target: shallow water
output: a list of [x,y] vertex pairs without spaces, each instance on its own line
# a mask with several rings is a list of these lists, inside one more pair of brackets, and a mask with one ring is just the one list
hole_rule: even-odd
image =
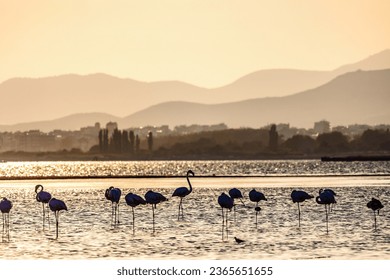
[[[0,248],[3,259],[388,259],[390,251],[390,214],[388,210],[390,197],[390,176],[380,176],[292,177],[228,178],[191,178],[194,190],[184,201],[185,220],[177,221],[178,198],[170,198],[175,187],[188,185],[185,178],[141,179],[89,179],[0,181],[0,194],[12,201],[10,239],[3,238]],[[292,203],[290,196],[292,189],[299,188],[316,195],[321,187],[330,187],[337,192],[337,206],[329,216],[329,233],[326,232],[324,205],[318,205],[314,200],[304,202],[301,206],[301,227],[298,228],[297,205]],[[69,211],[60,213],[59,238],[55,240],[55,226],[54,215],[50,213],[51,225],[43,230],[42,221],[42,205],[35,201],[35,184],[42,184],[53,196],[66,202]],[[131,209],[124,201],[124,195],[131,191],[143,196],[150,189],[161,192],[170,199],[158,205],[156,211],[155,234],[152,230],[152,209],[150,205],[140,206],[135,209],[135,232],[133,236]],[[216,198],[223,192],[227,192],[231,187],[237,187],[243,191],[245,206],[237,205],[236,222],[233,217],[233,211],[229,213],[228,236],[222,236],[222,222],[221,211]],[[111,203],[104,198],[104,190],[111,185],[122,188],[120,207],[120,225],[111,226]],[[262,201],[258,224],[256,227],[254,205],[248,198],[248,192],[253,188],[262,191],[269,201]],[[379,198],[385,206],[377,220],[377,230],[373,226],[373,212],[365,206],[372,197]],[[241,244],[234,242],[234,235],[246,241]]]
[[322,162],[319,160],[262,160],[240,161],[220,161],[101,161],[79,162],[10,162],[0,163],[0,178],[57,177],[83,177],[106,176],[110,177],[121,176],[184,176],[188,169],[192,169],[199,176],[284,176],[300,176],[349,175],[388,175],[390,168],[390,161],[364,162]]

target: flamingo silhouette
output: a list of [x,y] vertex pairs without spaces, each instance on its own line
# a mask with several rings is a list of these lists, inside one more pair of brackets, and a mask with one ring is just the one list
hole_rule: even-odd
[[139,205],[142,204],[142,205],[146,204],[146,202],[143,198],[138,195],[132,193],[128,193],[125,197],[126,204],[132,207],[133,225],[133,236],[135,232],[135,221],[134,208]]
[[233,206],[234,217],[234,221],[236,221],[236,208],[235,199],[239,199],[244,206],[246,206],[245,205],[242,199],[243,199],[243,196],[240,190],[236,188],[233,188],[229,190],[229,194],[230,196],[233,200],[234,205]]
[[[222,211],[222,240],[224,236],[224,227],[226,230],[227,238],[228,236],[228,211],[226,211],[226,218],[224,215],[224,208],[231,210],[233,207],[234,203],[232,198],[223,192],[218,198],[218,203],[221,207]],[[226,224],[225,222],[226,220]]]
[[[45,191],[43,191],[43,186],[39,184],[35,186],[36,199],[37,201],[42,203],[43,215],[43,228],[44,230],[45,218],[45,203],[47,207],[49,202],[52,197],[50,193]],[[50,221],[49,217],[48,215],[48,220],[50,224]]]
[[374,227],[376,230],[376,211],[379,216],[379,210],[383,208],[384,207],[380,201],[377,199],[373,198],[367,203],[367,207],[373,210],[374,216]]
[[49,202],[49,206],[50,210],[54,212],[56,221],[56,239],[58,239],[59,218],[59,212],[62,210],[68,211],[66,204],[61,200],[55,199],[57,198],[52,198]]
[[194,172],[192,170],[188,170],[187,173],[186,177],[189,187],[189,189],[185,187],[180,187],[176,189],[172,195],[172,197],[176,196],[180,197],[179,209],[178,214],[178,221],[180,217],[180,211],[182,214],[182,218],[184,218],[184,213],[182,203],[183,198],[191,193],[193,189],[189,179],[189,175],[195,176]]
[[[334,198],[336,195],[337,196],[335,192],[331,189],[327,188],[328,189],[320,189],[320,192],[328,192],[332,194]],[[334,199],[334,203],[333,201],[329,206],[329,212],[331,212],[335,206],[336,202],[337,203],[335,199]]]
[[256,208],[255,206],[256,216],[256,226],[257,228],[258,220],[258,213],[259,213],[261,209],[258,205],[258,203],[262,200],[268,201],[267,200],[263,193],[259,192],[254,189],[252,189],[249,193],[249,197],[252,202],[256,202]]
[[153,234],[155,231],[155,215],[154,210],[156,209],[156,205],[160,203],[160,202],[167,201],[168,199],[160,193],[149,190],[145,195],[145,199],[147,203],[152,205],[152,211],[153,229]]
[[335,192],[329,189],[322,190],[324,189],[320,189],[319,192],[319,196],[316,197],[316,201],[318,204],[322,204],[325,206],[326,220],[327,234],[328,232],[328,207],[330,212],[330,204],[332,204],[336,203],[335,196]]
[[10,226],[9,215],[10,211],[12,208],[12,202],[5,198],[4,196],[0,202],[0,211],[2,212],[3,224],[3,238],[6,236],[9,241],[10,231]]
[[299,228],[300,226],[300,218],[301,214],[300,209],[300,204],[298,203],[303,203],[304,201],[308,199],[312,199],[314,197],[306,192],[301,190],[293,190],[291,194],[291,198],[293,202],[293,203],[297,203],[298,207]]
[[119,218],[119,203],[121,194],[121,190],[112,186],[105,190],[105,196],[107,200],[111,201],[112,205],[112,214],[111,225],[113,222],[114,219],[114,225],[116,225],[120,223]]

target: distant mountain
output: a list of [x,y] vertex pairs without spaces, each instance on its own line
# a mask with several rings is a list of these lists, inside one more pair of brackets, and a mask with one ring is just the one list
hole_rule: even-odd
[[315,121],[326,119],[333,125],[345,125],[358,123],[371,124],[390,123],[390,111],[387,106],[390,102],[390,69],[388,70],[366,71],[358,71],[345,74],[320,87],[285,97],[262,98],[230,103],[208,105],[184,102],[168,102],[153,106],[124,118],[121,122],[122,127],[146,125],[156,125],[167,124],[171,126],[190,123],[199,124],[213,124],[223,122],[230,127],[259,127],[272,123],[289,123],[294,126],[301,127],[312,127]]
[[266,97],[275,97],[288,95],[314,88],[326,83],[340,75],[358,70],[375,70],[390,69],[390,48],[358,62],[340,67],[332,71],[310,71],[287,69],[282,69],[260,70],[245,76],[230,84],[220,88],[210,90],[216,98],[219,97],[227,102],[238,101],[248,99]]
[[6,131],[10,132],[21,131],[26,131],[38,129],[44,132],[49,132],[55,130],[66,130],[70,131],[74,130],[78,130],[82,127],[93,126],[98,121],[102,126],[111,121],[114,122],[120,122],[121,118],[111,115],[103,113],[86,113],[82,114],[75,114],[71,115],[61,118],[47,121],[33,122],[20,123],[15,125],[0,125],[0,131]]
[[[176,81],[151,82],[151,83],[113,77],[105,74],[79,75],[64,75],[55,77],[39,78],[16,78],[8,80],[0,84],[0,130],[15,130],[10,125],[18,124],[18,130],[24,127],[45,130],[53,126],[48,124],[47,120],[57,120],[70,115],[83,113],[100,112],[121,118],[140,111],[151,106],[161,107],[160,103],[173,102],[186,102],[206,104],[220,104],[267,97],[286,96],[318,87],[347,72],[368,69],[383,69],[390,68],[390,50],[386,50],[359,62],[341,67],[333,71],[309,71],[284,69],[274,70],[263,70],[245,76],[226,86],[213,89],[207,89]],[[67,117],[61,123],[57,122],[55,128],[61,125],[63,129],[78,129],[86,124],[74,121],[67,123]],[[245,123],[240,121],[241,116],[236,115],[237,123]],[[188,124],[194,123],[188,116]],[[168,111],[167,115],[175,113]],[[94,120],[88,125],[93,125]],[[203,115],[199,111],[197,115]],[[183,121],[184,116],[180,116]],[[245,126],[250,126],[248,122]],[[35,124],[27,124],[31,122]]]

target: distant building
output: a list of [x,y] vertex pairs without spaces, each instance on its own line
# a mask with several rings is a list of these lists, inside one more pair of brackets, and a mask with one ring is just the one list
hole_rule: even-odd
[[315,122],[314,125],[314,129],[313,127],[314,133],[320,134],[323,133],[329,133],[330,131],[330,122],[329,122],[325,120],[321,120],[323,121]]
[[115,129],[118,129],[118,124],[115,122],[109,122],[106,124],[106,128],[108,131],[108,136],[111,137]]

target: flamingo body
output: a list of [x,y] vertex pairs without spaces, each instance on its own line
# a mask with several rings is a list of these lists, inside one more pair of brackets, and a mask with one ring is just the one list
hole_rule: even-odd
[[335,193],[331,190],[327,189],[324,190],[322,188],[319,192],[319,196],[316,197],[316,202],[319,204],[331,204],[336,203],[335,197]]
[[311,199],[315,197],[313,196],[308,194],[307,192],[299,190],[293,190],[291,194],[291,198],[294,204],[295,203],[301,203],[308,199]]
[[49,203],[49,207],[51,211],[55,212],[59,212],[59,211],[63,210],[67,211],[68,210],[66,204],[61,200],[55,199],[57,198],[52,198]]
[[118,188],[116,188],[112,186],[106,190],[105,195],[106,199],[109,200],[113,203],[119,203],[120,198],[121,194],[121,190]]
[[145,199],[138,195],[132,193],[128,193],[125,197],[126,204],[132,207],[135,207],[141,204],[143,205],[147,203],[146,202]]
[[268,201],[267,200],[264,195],[263,193],[259,192],[254,189],[249,192],[249,197],[252,202],[256,202],[257,203],[261,201],[262,200]]
[[[45,191],[43,191],[43,186],[41,185],[36,185],[35,188],[36,196],[36,200],[39,202],[44,203],[48,203],[52,197],[50,193]],[[40,189],[40,191],[37,190]]]
[[0,201],[0,211],[4,214],[8,214],[12,208],[13,207],[12,202],[7,199],[8,198],[3,197],[2,201]]
[[224,193],[222,193],[218,198],[218,204],[223,208],[229,209],[229,210],[233,208],[234,203],[232,198]]
[[378,215],[379,214],[379,210],[383,208],[384,207],[383,205],[378,199],[372,198],[372,200],[371,201],[367,203],[367,207],[373,210],[374,211],[378,211]]
[[151,204],[155,205],[161,202],[169,200],[166,197],[159,193],[151,191],[148,191],[145,195],[145,199],[148,204]]

